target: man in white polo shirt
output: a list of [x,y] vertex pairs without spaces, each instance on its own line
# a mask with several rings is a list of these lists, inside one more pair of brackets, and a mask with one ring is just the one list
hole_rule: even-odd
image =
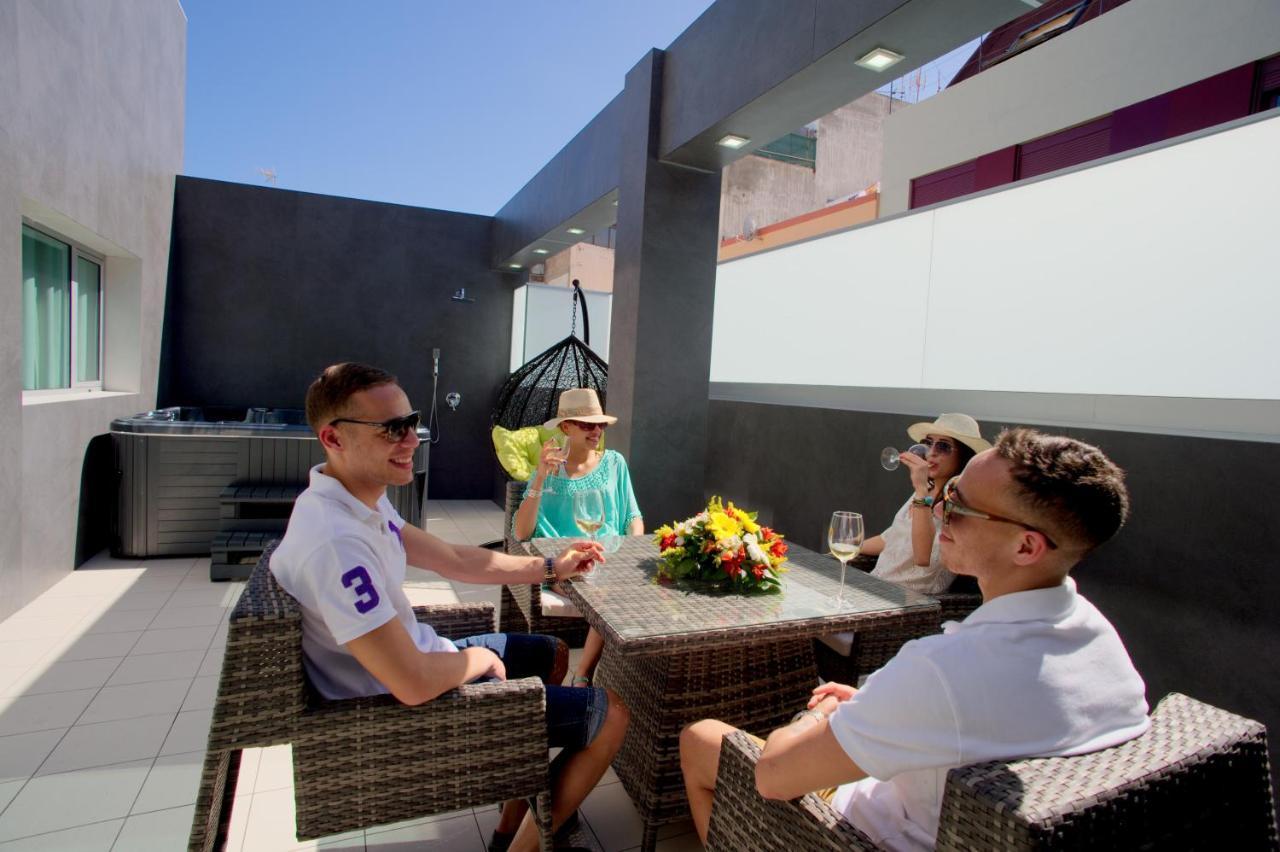
[[[964,621],[946,623],[943,634],[909,642],[859,689],[835,683],[818,686],[808,706],[790,725],[771,733],[756,769],[757,789],[767,799],[788,799],[826,789],[834,807],[877,843],[891,850],[931,849],[935,839],[948,770],[980,761],[1085,753],[1132,739],[1148,728],[1145,688],[1113,626],[1078,591],[1068,572],[1080,559],[1120,530],[1129,506],[1122,471],[1098,449],[1071,439],[1019,429],[1001,433],[994,447],[973,457],[960,476],[948,482],[935,509],[945,522],[940,536],[943,561],[952,572],[976,577],[985,602]],[[687,727],[681,738],[681,762],[695,824],[705,842],[722,739],[731,727],[709,719]]]
[[[411,483],[418,417],[393,376],[374,367],[348,362],[328,367],[307,390],[306,415],[326,454],[326,462],[311,469],[309,487],[298,497],[284,537],[269,563],[279,584],[299,601],[303,612],[303,648],[306,671],[321,695],[335,699],[390,693],[405,704],[422,704],[459,685],[482,678],[539,677],[544,680],[549,744],[563,749],[552,765],[552,828],[564,823],[600,779],[621,745],[628,713],[616,695],[606,689],[560,687],[567,669],[567,646],[550,636],[492,633],[451,642],[417,621],[402,588],[407,563],[431,569],[445,577],[472,583],[552,583],[581,573],[603,558],[598,544],[581,542],[553,559],[511,556],[480,548],[449,544],[404,521],[386,498],[387,485]],[[537,847],[537,833],[522,801],[512,801],[505,807],[490,848],[527,852]]]

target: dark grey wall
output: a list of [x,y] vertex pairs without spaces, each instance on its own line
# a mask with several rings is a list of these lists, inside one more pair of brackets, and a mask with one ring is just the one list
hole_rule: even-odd
[[[439,395],[440,442],[431,451],[429,494],[444,499],[491,497],[495,464],[487,423],[498,389],[508,376],[513,278],[489,269],[492,218],[182,177],[176,184],[170,267],[159,391],[160,404],[301,407],[307,386],[321,368],[339,360],[362,360],[396,373],[414,405],[426,412],[431,406],[431,348],[442,349]],[[443,405],[444,393],[455,390],[464,396],[456,414]],[[462,286],[475,302],[453,302],[449,295]]]
[[[1269,727],[1273,767],[1280,766],[1280,622],[1275,608],[1280,596],[1280,513],[1267,492],[1280,473],[1279,444],[1112,431],[1041,427],[1097,445],[1127,471],[1133,511],[1129,525],[1072,572],[1080,588],[1116,625],[1147,684],[1151,704],[1175,690],[1263,722]],[[870,534],[881,531],[910,492],[905,473],[882,471],[877,460],[882,446],[906,446],[905,428],[923,417],[734,402],[712,401],[706,489],[761,512],[761,518],[804,546],[819,546],[832,510],[861,511]],[[992,438],[1005,423],[983,423],[983,433]],[[653,526],[668,519],[651,518]]]

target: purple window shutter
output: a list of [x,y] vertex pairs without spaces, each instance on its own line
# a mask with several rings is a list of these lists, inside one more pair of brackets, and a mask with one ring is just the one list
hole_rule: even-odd
[[977,166],[977,160],[972,160],[967,162],[915,178],[911,181],[910,208],[922,207],[968,194],[974,191]]
[[1245,116],[1250,112],[1256,63],[1249,63],[1178,89],[1170,93],[1172,99],[1170,119],[1166,138],[1170,138]]
[[1119,153],[1159,141],[1167,137],[1172,108],[1172,94],[1164,94],[1117,110],[1112,117],[1111,153]]
[[1112,116],[1108,115],[1063,131],[1045,136],[1019,146],[1018,179],[1025,179],[1092,160],[1107,155],[1111,149]]
[[1263,92],[1280,89],[1280,55],[1261,61],[1258,65],[1259,89]]
[[978,191],[1015,181],[1017,161],[1017,146],[1010,146],[979,157],[976,162],[974,191]]

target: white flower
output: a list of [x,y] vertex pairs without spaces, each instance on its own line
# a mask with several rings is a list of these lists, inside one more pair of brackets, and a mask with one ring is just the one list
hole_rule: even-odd
[[728,537],[720,543],[720,546],[725,553],[731,553],[736,552],[739,547],[743,544],[743,540],[736,535]]
[[685,542],[685,538],[681,535],[677,535],[675,539],[675,546],[680,547],[684,546]]
[[753,561],[767,567],[770,565],[768,557],[755,540],[754,535],[749,534],[744,538],[749,539],[746,545],[747,553]]

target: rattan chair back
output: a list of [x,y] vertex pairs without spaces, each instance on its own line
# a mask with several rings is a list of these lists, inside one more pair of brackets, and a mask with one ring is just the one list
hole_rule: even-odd
[[[950,771],[944,795],[936,844],[937,850],[1180,849],[1278,849],[1265,729],[1264,725],[1173,692],[1157,705],[1149,732],[1119,746],[1079,756],[976,764]],[[755,790],[754,768],[761,749],[749,737],[737,732],[726,737],[722,752],[707,849],[791,852],[797,849],[875,849],[879,848],[813,793],[789,802],[766,801]]]

